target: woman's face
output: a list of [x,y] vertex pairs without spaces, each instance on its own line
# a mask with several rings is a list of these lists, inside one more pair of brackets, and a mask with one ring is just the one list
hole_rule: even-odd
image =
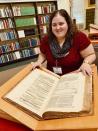
[[58,14],[53,18],[52,23],[52,31],[54,35],[55,35],[57,39],[65,39],[66,34],[68,29],[68,26],[66,21],[64,17],[59,14]]

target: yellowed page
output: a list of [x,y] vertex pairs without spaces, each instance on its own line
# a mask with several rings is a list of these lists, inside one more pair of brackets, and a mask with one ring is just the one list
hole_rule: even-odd
[[83,108],[84,97],[85,91],[85,77],[81,72],[79,73],[72,73],[62,76],[54,92],[53,93],[49,103],[48,103],[47,107],[47,111],[54,111],[69,112],[78,112],[82,110]]
[[28,75],[14,88],[8,93],[6,94],[4,98],[10,99],[12,101],[18,104],[35,113],[39,115],[40,116],[42,116],[43,111],[46,104],[55,86],[59,79],[54,76],[43,71],[39,69],[36,69],[34,70]]

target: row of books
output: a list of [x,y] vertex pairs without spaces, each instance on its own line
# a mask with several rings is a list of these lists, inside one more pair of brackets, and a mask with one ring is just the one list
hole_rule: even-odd
[[14,24],[11,18],[6,18],[8,19],[1,19],[0,22],[0,29],[4,29],[13,28],[14,26]]
[[14,16],[18,16],[29,15],[35,14],[35,7],[33,6],[14,6],[12,7]]
[[36,25],[37,21],[36,23],[36,18],[35,17],[31,17],[29,18],[18,18],[15,20],[16,24],[16,28],[17,27],[29,26]]
[[5,44],[0,46],[0,54],[7,53],[11,51],[17,50],[20,49],[20,45],[19,42],[15,41],[17,42],[12,42],[9,44]]
[[28,39],[24,41],[21,42],[20,47],[22,48],[29,47],[33,47],[38,45],[39,43],[39,39],[38,38],[34,38],[32,39]]
[[[32,4],[32,6],[28,5],[24,6],[16,5],[14,6],[13,4],[12,8],[14,16],[19,16],[30,15],[34,15],[35,13],[35,8]],[[46,5],[42,4],[41,5],[37,5],[37,10],[38,14],[52,13],[56,8],[54,4],[44,4]],[[10,8],[11,7],[5,6],[1,8],[0,9],[0,17],[11,17],[12,16],[12,12]]]
[[48,31],[48,26],[44,25],[45,26],[40,26],[40,30],[41,34],[46,34]]
[[12,30],[8,32],[4,32],[0,33],[0,39],[1,41],[12,40],[17,38],[16,33],[14,30]]
[[18,30],[18,37],[21,38],[32,35],[36,35],[37,31],[37,28],[28,28],[30,29]]
[[1,55],[0,58],[0,64],[5,63],[16,60],[21,59],[28,57],[32,57],[33,56],[38,55],[39,51],[38,52],[39,48],[37,47],[35,48],[25,49],[23,50],[10,53]]
[[17,42],[12,42],[9,44],[5,44],[0,46],[0,54],[7,53],[9,52],[18,50],[22,48],[29,47],[33,47],[38,45],[39,41],[38,39],[29,39],[24,41],[23,41],[20,43],[16,41]]
[[54,4],[46,4],[48,5],[44,4],[46,5],[42,4],[44,5],[38,5],[37,8],[38,14],[42,14],[51,13],[56,10],[56,8]]
[[39,25],[40,24],[44,24],[49,23],[49,15],[43,16],[39,15],[38,18]]
[[0,17],[11,17],[12,15],[11,9],[7,6],[6,7],[0,8]]

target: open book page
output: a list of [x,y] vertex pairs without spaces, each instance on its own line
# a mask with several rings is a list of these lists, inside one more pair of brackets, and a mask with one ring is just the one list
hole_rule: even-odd
[[59,79],[54,76],[43,71],[39,69],[36,69],[34,70],[27,76],[15,87],[8,93],[3,97],[12,101],[22,106],[28,110],[29,110],[40,116],[42,116],[43,110],[44,110],[44,106],[45,106],[52,92],[52,91]]
[[82,111],[83,107],[84,98],[85,90],[85,77],[81,72],[79,73],[72,73],[62,76],[61,79],[60,79],[58,84],[53,93],[49,103],[48,104],[46,110],[49,111],[71,112],[77,112]]

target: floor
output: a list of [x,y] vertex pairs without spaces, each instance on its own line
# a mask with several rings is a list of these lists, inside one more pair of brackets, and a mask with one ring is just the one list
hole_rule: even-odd
[[2,67],[0,67],[0,86],[3,84],[16,74],[21,70],[27,66],[32,60],[33,59],[21,62],[16,63]]

